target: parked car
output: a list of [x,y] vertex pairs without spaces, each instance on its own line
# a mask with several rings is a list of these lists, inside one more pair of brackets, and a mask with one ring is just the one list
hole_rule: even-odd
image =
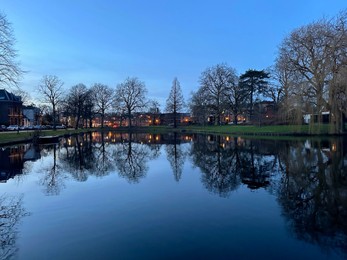
[[15,131],[19,130],[19,126],[17,125],[9,125],[7,128],[7,130],[11,131]]
[[4,125],[1,125],[0,127],[0,131],[6,131],[7,129],[8,128]]

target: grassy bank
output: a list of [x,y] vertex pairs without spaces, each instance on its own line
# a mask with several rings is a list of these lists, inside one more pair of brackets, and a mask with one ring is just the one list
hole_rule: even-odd
[[330,127],[329,125],[316,125],[312,126],[308,125],[285,125],[265,126],[243,125],[225,125],[221,126],[188,126],[184,128],[186,131],[200,133],[234,134],[239,135],[252,135],[275,136],[289,136],[312,135],[328,135]]
[[[289,136],[312,135],[328,135],[330,127],[329,125],[317,125],[313,126],[307,125],[287,125],[265,126],[243,125],[233,125],[211,126],[192,126],[181,126],[176,128],[165,126],[134,127],[130,130],[133,132],[138,132],[161,133],[176,132],[199,133],[224,134],[243,135],[251,135],[274,136]],[[107,128],[103,131],[107,131],[128,132],[130,128],[124,127],[120,128]]]
[[[36,133],[33,131],[15,131],[13,132],[1,132],[0,135],[0,145],[3,145],[15,143],[30,142],[33,140],[34,136]],[[76,130],[72,129],[61,129],[57,130],[46,130],[38,132],[39,136],[60,136],[76,134],[89,131],[91,130],[86,129],[80,129]]]

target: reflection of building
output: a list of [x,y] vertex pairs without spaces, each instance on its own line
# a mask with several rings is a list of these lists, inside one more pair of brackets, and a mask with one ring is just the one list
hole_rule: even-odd
[[22,121],[23,117],[22,112],[22,104],[21,97],[8,92],[4,89],[0,89],[0,125],[22,125]]
[[40,158],[40,152],[33,145],[29,144],[19,145],[0,149],[0,182],[5,182],[9,179],[14,177],[16,175],[22,174],[22,169],[23,171],[25,161],[32,161],[36,160]]

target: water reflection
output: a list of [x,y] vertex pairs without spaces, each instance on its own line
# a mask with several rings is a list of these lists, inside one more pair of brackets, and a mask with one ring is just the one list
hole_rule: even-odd
[[18,250],[16,243],[18,232],[17,230],[20,219],[25,216],[27,216],[30,214],[22,207],[22,196],[16,196],[2,195],[0,198],[0,255],[0,259],[12,259],[16,254]]
[[307,241],[311,243],[318,244],[326,249],[334,249],[339,248],[347,255],[347,172],[346,143],[341,139],[336,140],[321,142],[310,142],[305,144],[301,142],[295,142],[282,147],[281,151],[281,155],[285,168],[285,174],[283,174],[277,193],[278,199],[283,208],[283,212],[288,221],[288,225],[294,234],[300,239]]
[[243,168],[240,167],[241,159],[238,149],[233,149],[236,145],[225,140],[225,143],[222,136],[216,136],[208,135],[210,136],[197,135],[190,151],[190,156],[193,162],[193,164],[201,169],[202,175],[201,179],[205,187],[210,191],[218,194],[223,197],[228,196],[228,194],[239,186],[241,182],[241,178],[240,174]]
[[45,164],[40,170],[43,176],[41,179],[40,183],[44,188],[45,186],[45,194],[48,195],[58,195],[60,192],[65,186],[64,182],[67,177],[66,176],[66,172],[64,171],[62,166],[60,162],[57,158],[57,146],[56,144],[52,144],[50,145],[45,145],[45,148],[43,149],[43,153],[45,153],[48,157],[51,153],[52,160],[49,160],[48,164]]
[[[174,177],[176,181],[180,180],[182,175],[184,163],[187,153],[184,149],[184,148],[181,144],[181,138],[179,137],[178,136],[176,132],[168,136],[172,138],[170,138],[165,147],[167,158],[171,166]],[[185,136],[183,139],[184,141],[188,141],[190,140],[189,136]]]
[[113,155],[116,167],[120,176],[126,178],[130,182],[138,182],[141,178],[145,177],[148,170],[148,166],[147,165],[148,161],[155,158],[157,154],[152,152],[147,143],[135,143],[136,137],[132,134],[128,134],[120,143],[116,144],[114,150]]
[[40,158],[40,150],[35,146],[31,144],[23,144],[19,145],[5,147],[0,147],[0,182],[6,183],[10,179],[14,178],[16,176],[24,174],[23,168],[24,170],[24,163],[28,161],[34,161]]
[[210,135],[182,135],[177,133],[162,135],[135,133],[113,133],[93,133],[68,137],[62,140],[60,144],[48,146],[35,146],[28,144],[0,149],[0,162],[1,181],[5,182],[11,178],[22,175],[26,162],[48,157],[52,157],[39,171],[43,174],[40,183],[48,195],[57,195],[65,188],[65,180],[70,177],[79,182],[87,181],[89,176],[101,177],[114,173],[132,183],[139,183],[150,171],[149,162],[159,157],[164,150],[174,178],[178,183],[184,176],[183,167],[187,159],[200,171],[202,185],[210,192],[222,197],[231,197],[233,192],[242,186],[252,190],[261,189],[276,196],[289,229],[295,237],[330,250],[340,249],[344,257],[347,255],[347,140],[340,138],[321,140],[291,141],[278,141],[245,139],[237,137]]

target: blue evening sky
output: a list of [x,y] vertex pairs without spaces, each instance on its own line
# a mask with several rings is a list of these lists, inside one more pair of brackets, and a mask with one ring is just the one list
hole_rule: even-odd
[[198,90],[200,73],[208,67],[224,62],[235,68],[239,75],[250,69],[265,69],[273,64],[279,44],[293,29],[321,18],[334,16],[347,7],[347,0],[293,0],[289,1],[273,0],[160,0],[97,0],[0,0],[0,9],[12,24],[17,42],[16,47],[23,70],[27,71],[22,80],[22,87],[32,93],[43,75],[57,75],[64,83],[66,89],[81,82],[88,86],[98,82],[114,87],[128,76],[135,76],[146,83],[149,98],[156,98],[163,106],[169,93],[174,77],[178,77],[186,100],[190,97],[191,92]]

